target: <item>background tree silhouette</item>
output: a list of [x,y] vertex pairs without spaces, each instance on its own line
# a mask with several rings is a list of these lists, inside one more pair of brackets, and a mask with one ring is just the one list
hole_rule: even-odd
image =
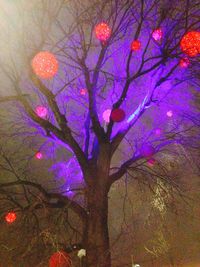
[[[53,213],[56,217],[59,209],[64,219],[60,225],[60,232],[70,228],[70,244],[65,238],[60,242],[54,240],[49,243],[58,249],[66,249],[76,240],[76,247],[86,249],[86,255],[84,265],[88,267],[111,267],[111,251],[108,224],[108,212],[109,192],[114,183],[126,176],[129,181],[149,177],[144,183],[151,187],[153,182],[162,188],[162,183],[166,184],[171,191],[183,196],[178,184],[168,170],[164,156],[168,151],[179,156],[180,149],[198,146],[197,130],[198,110],[195,105],[195,92],[200,87],[195,84],[197,79],[193,72],[199,68],[200,39],[198,30],[200,25],[198,1],[180,1],[149,0],[123,1],[117,0],[103,1],[58,1],[39,0],[33,3],[23,1],[9,2],[2,1],[2,13],[6,16],[1,19],[1,96],[3,131],[9,137],[8,146],[9,153],[2,147],[2,170],[7,173],[0,185],[3,198],[2,214],[13,209],[20,216],[28,226],[35,222],[39,223]],[[20,140],[23,144],[12,154],[9,149],[14,147]],[[39,233],[46,239],[50,231]],[[44,167],[49,172],[41,179],[43,171]],[[49,220],[49,228],[56,223]],[[48,213],[51,209],[57,211]]]

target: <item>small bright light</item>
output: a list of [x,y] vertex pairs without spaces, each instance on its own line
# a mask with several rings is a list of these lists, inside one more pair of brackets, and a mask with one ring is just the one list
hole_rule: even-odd
[[111,109],[108,109],[104,111],[103,114],[103,118],[106,123],[109,123],[110,121]]
[[85,95],[87,94],[87,89],[83,88],[80,90],[80,94],[84,96]]
[[180,59],[179,64],[179,66],[183,68],[187,68],[189,66],[190,62],[190,61],[187,57],[183,57],[185,58]]
[[58,62],[55,56],[51,53],[47,51],[42,51],[35,55],[35,57],[33,58],[31,63],[33,70],[37,76],[38,75],[41,78],[47,79],[52,78],[55,76],[58,70]]
[[39,151],[35,154],[35,158],[39,160],[43,158],[43,154]]
[[46,107],[42,106],[37,106],[35,112],[36,110],[36,114],[41,118],[46,118],[46,117],[48,113],[48,111]]
[[131,44],[131,50],[134,51],[139,51],[141,47],[141,42],[138,40],[134,40]]
[[168,112],[166,113],[168,117],[172,117],[173,115],[173,111],[172,110],[168,110],[170,111],[166,111]]
[[156,41],[160,41],[161,40],[163,36],[163,32],[161,28],[157,28],[159,29],[155,29],[152,33],[152,38]]
[[95,28],[95,32],[96,38],[100,40],[101,41],[105,42],[106,41],[110,38],[111,34],[111,29],[107,23],[102,22],[102,23],[97,24]]
[[150,160],[149,158],[147,162],[150,167],[153,167],[155,165],[156,161],[154,158],[151,158]]
[[15,221],[17,217],[15,212],[10,212],[6,214],[5,218],[6,222],[10,224],[14,222]]

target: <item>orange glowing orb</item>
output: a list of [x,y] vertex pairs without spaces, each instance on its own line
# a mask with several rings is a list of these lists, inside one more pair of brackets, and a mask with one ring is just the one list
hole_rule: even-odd
[[107,23],[102,22],[102,23],[97,24],[95,28],[95,32],[96,38],[100,40],[101,41],[105,42],[106,41],[110,38],[111,34],[111,29]]
[[131,44],[131,50],[134,51],[139,51],[141,48],[141,42],[138,40],[134,40]]
[[15,212],[10,212],[6,214],[5,218],[6,222],[10,224],[14,222],[15,221],[17,217]]
[[35,55],[35,57],[33,58],[31,63],[33,70],[37,76],[41,77],[39,78],[48,79],[53,78],[56,74],[58,70],[58,62],[55,56],[51,53],[47,51],[42,51]]
[[180,45],[182,51],[186,54],[191,57],[193,57],[197,56],[200,52],[200,32],[196,31],[193,31],[186,33],[181,40]]
[[59,251],[55,253],[50,257],[49,263],[49,267],[70,267],[72,266],[72,262],[70,257],[66,252],[62,251]]

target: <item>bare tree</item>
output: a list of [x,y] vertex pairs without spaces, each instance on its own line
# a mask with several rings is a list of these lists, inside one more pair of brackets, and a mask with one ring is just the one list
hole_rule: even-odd
[[[167,151],[176,151],[177,146],[189,146],[196,143],[194,119],[199,115],[191,100],[193,95],[191,82],[193,78],[188,73],[198,62],[198,57],[186,57],[180,48],[180,40],[186,32],[199,30],[199,1],[180,0],[176,1],[152,0],[123,1],[119,0],[86,1],[39,0],[31,5],[21,1],[17,3],[2,3],[2,9],[8,21],[2,19],[2,45],[1,65],[2,85],[0,102],[8,113],[16,109],[15,114],[12,114],[12,120],[18,122],[11,127],[17,135],[29,137],[38,151],[42,152],[53,162],[49,172],[53,172],[57,179],[65,177],[66,181],[64,187],[58,188],[51,184],[52,174],[45,178],[45,184],[41,184],[39,180],[31,178],[28,172],[22,176],[17,173],[6,155],[2,154],[7,163],[2,167],[13,174],[14,180],[0,183],[1,194],[7,195],[11,207],[22,213],[26,211],[24,202],[17,203],[8,191],[15,195],[15,187],[24,189],[24,196],[34,211],[43,207],[49,208],[70,209],[78,216],[81,223],[79,239],[82,248],[86,249],[85,267],[111,267],[111,251],[108,224],[108,195],[112,185],[126,175],[134,179],[147,173],[150,177],[163,180],[178,190],[177,184],[169,176],[159,157]],[[59,63],[59,68],[55,77],[49,81],[41,78],[31,65],[32,59],[41,51],[51,51],[56,57]],[[104,22],[103,38],[99,36],[96,26]],[[37,106],[45,108],[46,116],[41,116],[37,112]],[[118,111],[124,120],[114,116]]]

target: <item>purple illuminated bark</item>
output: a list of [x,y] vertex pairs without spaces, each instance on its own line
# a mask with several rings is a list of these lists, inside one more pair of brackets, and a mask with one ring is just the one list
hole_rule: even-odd
[[109,144],[103,144],[100,149],[98,160],[94,169],[94,176],[90,178],[91,182],[87,190],[87,213],[88,213],[85,233],[84,234],[84,245],[86,249],[87,255],[86,259],[85,266],[90,267],[111,267],[110,245],[109,243],[108,220],[108,197],[109,187],[108,182],[110,162],[110,148]]

